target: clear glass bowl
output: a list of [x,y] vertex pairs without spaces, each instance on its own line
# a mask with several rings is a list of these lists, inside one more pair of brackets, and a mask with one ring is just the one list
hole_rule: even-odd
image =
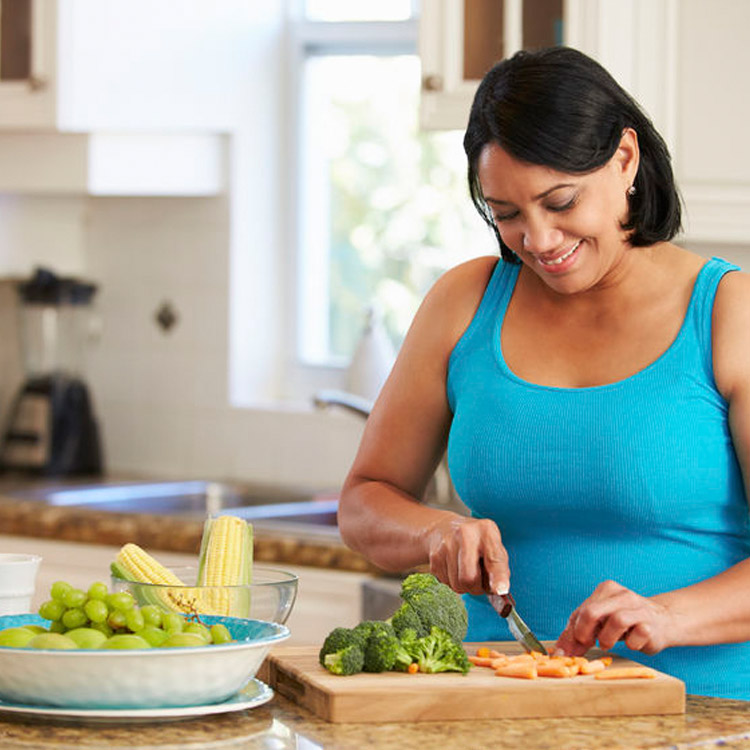
[[111,585],[112,591],[129,591],[135,598],[138,605],[156,604],[164,609],[177,611],[186,614],[231,616],[282,624],[286,622],[296,599],[299,577],[286,571],[253,565],[253,583],[233,586],[196,586],[198,566],[174,567],[169,569],[185,584],[181,586],[132,582],[112,575]]

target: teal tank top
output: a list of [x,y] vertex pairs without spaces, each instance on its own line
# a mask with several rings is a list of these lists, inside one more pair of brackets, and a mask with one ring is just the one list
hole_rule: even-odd
[[[459,496],[475,517],[496,521],[509,555],[512,591],[522,616],[541,640],[556,640],[572,611],[603,581],[611,579],[645,596],[683,587],[715,575],[750,556],[747,500],[728,425],[728,407],[713,379],[711,318],[715,294],[722,275],[738,268],[716,257],[701,267],[684,320],[675,341],[655,362],[626,379],[595,387],[561,388],[532,384],[516,376],[506,365],[500,345],[501,326],[521,267],[499,260],[474,318],[450,355],[446,392],[453,415],[448,445],[449,470]],[[699,647],[675,647],[653,656],[631,651],[621,642],[612,650],[685,680],[688,693],[750,700],[750,642]],[[511,639],[506,623],[493,611],[485,597],[464,595],[470,622],[467,641]]]

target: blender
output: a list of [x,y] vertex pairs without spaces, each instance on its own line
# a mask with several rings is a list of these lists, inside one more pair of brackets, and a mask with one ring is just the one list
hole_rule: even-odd
[[79,475],[97,475],[102,473],[102,460],[98,427],[89,390],[83,378],[83,363],[89,328],[90,306],[97,286],[72,278],[63,278],[46,269],[37,269],[31,279],[18,283],[21,308],[23,358],[26,378],[10,410],[9,422],[3,438],[0,453],[0,464],[4,470],[16,470],[50,476]]

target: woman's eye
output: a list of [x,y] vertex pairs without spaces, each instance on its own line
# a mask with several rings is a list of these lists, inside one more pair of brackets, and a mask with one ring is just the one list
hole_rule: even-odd
[[571,209],[576,204],[577,198],[573,197],[568,201],[562,204],[554,204],[547,207],[549,211],[558,212],[563,212]]
[[494,219],[498,222],[502,222],[512,220],[518,216],[518,212],[511,212],[513,213],[501,214],[496,214]]

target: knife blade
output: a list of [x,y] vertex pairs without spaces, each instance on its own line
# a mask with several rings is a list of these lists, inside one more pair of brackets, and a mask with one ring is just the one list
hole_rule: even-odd
[[509,593],[500,595],[494,594],[488,594],[488,598],[491,604],[497,613],[506,620],[511,633],[516,640],[522,645],[527,652],[537,651],[547,656],[547,651],[543,644],[539,641],[520,616],[516,609],[513,597]]

